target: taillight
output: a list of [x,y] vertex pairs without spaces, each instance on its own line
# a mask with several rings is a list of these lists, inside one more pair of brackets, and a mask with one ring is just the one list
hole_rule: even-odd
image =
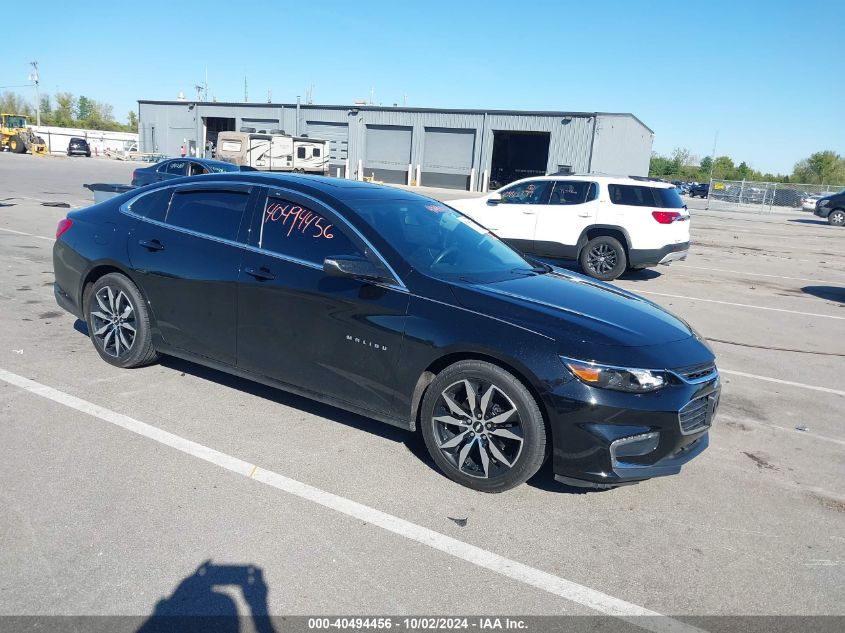
[[65,218],[60,220],[57,226],[55,237],[57,239],[67,231],[73,225],[73,221],[69,218]]
[[133,169],[131,182],[135,183],[137,176],[137,170],[134,170]]
[[681,214],[675,211],[653,211],[652,215],[657,222],[663,224],[670,224],[682,217]]

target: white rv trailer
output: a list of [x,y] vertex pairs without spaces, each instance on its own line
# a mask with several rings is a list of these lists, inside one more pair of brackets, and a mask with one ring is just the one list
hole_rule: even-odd
[[238,165],[248,166],[261,171],[282,171],[319,174],[329,174],[329,142],[307,137],[298,137],[277,133],[269,133],[246,131],[236,132],[219,132],[215,158]]

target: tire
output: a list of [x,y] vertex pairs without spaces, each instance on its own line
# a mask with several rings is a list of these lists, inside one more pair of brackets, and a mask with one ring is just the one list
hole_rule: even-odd
[[833,226],[845,226],[845,210],[839,209],[835,209],[830,212],[828,219],[828,223]]
[[16,135],[10,139],[9,146],[11,152],[15,153],[22,154],[26,152],[26,147],[22,140]]
[[504,369],[484,361],[468,360],[455,363],[441,372],[428,387],[421,406],[420,419],[422,434],[430,455],[443,473],[455,482],[481,492],[496,493],[505,491],[524,483],[540,469],[547,454],[547,438],[546,427],[537,402],[522,382]]
[[83,303],[89,335],[96,350],[103,359],[110,364],[122,368],[135,368],[148,365],[158,360],[159,355],[153,347],[148,311],[144,300],[136,286],[124,275],[117,273],[110,273],[97,280],[86,293]]
[[579,256],[579,262],[584,273],[589,276],[600,280],[607,281],[615,279],[625,272],[627,265],[627,256],[621,243],[611,236],[603,235],[590,240],[583,248]]

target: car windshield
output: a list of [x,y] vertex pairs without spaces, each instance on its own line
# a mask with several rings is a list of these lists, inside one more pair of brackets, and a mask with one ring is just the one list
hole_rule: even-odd
[[238,171],[240,169],[237,165],[226,163],[217,163],[211,164],[207,163],[203,165],[212,173],[221,173]]
[[416,200],[401,199],[397,200],[364,200],[348,202],[349,206],[387,241],[393,249],[402,255],[414,269],[437,278],[475,282],[492,282],[525,275],[544,273],[546,269],[528,261],[488,231],[464,215],[434,200],[422,199]]

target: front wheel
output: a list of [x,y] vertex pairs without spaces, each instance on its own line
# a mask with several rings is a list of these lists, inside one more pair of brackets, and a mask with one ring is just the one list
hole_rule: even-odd
[[838,209],[831,211],[828,217],[828,224],[835,226],[845,226],[845,211]]
[[522,484],[537,472],[545,459],[547,441],[545,424],[537,402],[525,386],[509,372],[488,362],[469,360],[455,363],[439,374],[428,388],[422,404],[420,420],[424,439],[430,454],[442,472],[457,483],[482,492],[502,492]]
[[599,236],[589,241],[582,250],[579,257],[579,262],[584,273],[599,280],[608,281],[615,279],[625,272],[627,265],[627,259],[625,251],[621,243],[615,238],[608,236]]
[[133,368],[145,366],[157,360],[159,356],[153,346],[148,311],[138,288],[124,275],[117,273],[110,273],[97,280],[86,294],[84,305],[89,335],[96,350],[105,361],[112,365],[123,368]]

